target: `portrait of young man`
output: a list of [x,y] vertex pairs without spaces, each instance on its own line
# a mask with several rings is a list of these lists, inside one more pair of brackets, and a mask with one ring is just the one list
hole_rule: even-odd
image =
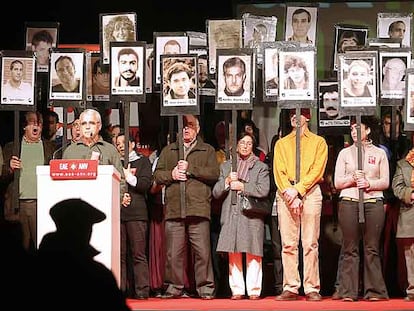
[[263,81],[265,81],[264,86],[264,98],[269,97],[274,97],[278,95],[279,85],[279,77],[278,66],[279,58],[278,54],[279,50],[276,48],[264,48],[264,60]]
[[160,84],[162,80],[161,73],[161,65],[160,61],[161,55],[186,54],[189,52],[189,38],[184,34],[180,34],[174,35],[171,33],[154,33],[155,47],[155,84]]
[[401,40],[401,47],[411,47],[411,33],[412,13],[405,15],[401,14],[399,17],[397,14],[378,13],[377,22],[377,38],[386,38],[397,39]]
[[30,105],[34,105],[34,91],[35,65],[34,58],[7,57],[3,57],[2,64],[2,72],[1,103],[4,104]]
[[50,55],[51,49],[57,47],[58,28],[58,24],[55,25],[57,26],[48,28],[44,27],[39,28],[31,27],[26,27],[26,50],[35,52],[36,60],[37,72],[48,72],[49,66]]
[[103,65],[100,55],[91,57],[91,77],[92,77],[91,81],[92,85],[91,84],[92,97],[94,101],[109,101],[110,87],[110,77],[109,66]]
[[144,85],[143,74],[145,69],[144,64],[145,57],[144,46],[111,46],[111,91],[113,95],[136,95],[144,93]]
[[343,131],[347,130],[350,125],[350,118],[346,116],[341,115],[339,100],[338,81],[319,81],[318,85],[319,95],[318,103],[319,118],[319,128],[323,130],[328,130],[329,127],[333,127],[335,128],[342,127]]
[[316,40],[317,11],[317,7],[302,7],[288,6],[286,11],[285,40],[298,42],[315,46]]
[[85,71],[84,69],[85,57],[85,52],[73,52],[63,53],[59,51],[53,51],[51,55],[50,81],[50,99],[74,100],[78,100],[82,99],[83,93],[83,84],[85,79],[84,75]]
[[218,65],[217,82],[218,86],[217,97],[217,103],[250,103],[251,99],[251,82],[252,62],[251,55],[218,55]]
[[345,51],[350,49],[359,47],[365,45],[367,40],[368,34],[368,28],[362,28],[359,26],[351,27],[351,25],[344,26],[342,25],[335,25],[335,35],[334,58],[333,62],[334,64],[334,70],[338,70],[338,55],[345,53]]
[[161,57],[162,69],[164,80],[162,94],[163,92],[163,104],[166,106],[177,106],[196,105],[197,101],[197,87],[195,83],[197,75],[196,61],[196,57],[177,58],[173,57],[165,57]]

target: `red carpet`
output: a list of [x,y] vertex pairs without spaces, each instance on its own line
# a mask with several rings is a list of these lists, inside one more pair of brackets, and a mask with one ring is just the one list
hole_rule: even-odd
[[319,302],[307,302],[304,297],[297,301],[278,302],[274,300],[274,297],[267,297],[257,301],[251,301],[247,299],[236,301],[228,299],[223,299],[205,300],[189,298],[173,299],[169,299],[151,298],[147,300],[137,300],[129,299],[128,304],[132,310],[191,310],[195,311],[224,310],[282,310],[286,311],[291,310],[354,310],[372,311],[381,310],[385,311],[398,310],[414,310],[414,302],[406,302],[401,298],[378,302],[369,302],[365,301],[351,302],[345,302],[333,300],[326,298]]

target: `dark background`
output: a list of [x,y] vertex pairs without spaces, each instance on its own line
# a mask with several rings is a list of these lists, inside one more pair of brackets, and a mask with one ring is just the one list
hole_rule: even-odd
[[232,18],[233,10],[232,0],[223,0],[218,5],[216,0],[201,1],[175,0],[119,0],[81,1],[77,0],[73,1],[68,0],[50,1],[35,0],[25,4],[20,1],[12,1],[7,3],[7,11],[4,6],[0,15],[0,49],[5,50],[25,49],[25,22],[60,22],[59,37],[59,43],[93,44],[99,42],[99,13],[137,12],[137,20],[138,40],[153,43],[153,32],[189,31],[200,31],[205,32],[205,19],[225,19]]

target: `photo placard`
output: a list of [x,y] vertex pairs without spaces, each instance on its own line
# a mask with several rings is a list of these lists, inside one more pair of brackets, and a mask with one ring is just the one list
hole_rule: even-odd
[[1,65],[2,79],[0,95],[1,96],[0,107],[5,110],[34,110],[36,106],[36,96],[35,92],[36,78],[36,65],[34,53],[30,51],[2,51],[1,58]]

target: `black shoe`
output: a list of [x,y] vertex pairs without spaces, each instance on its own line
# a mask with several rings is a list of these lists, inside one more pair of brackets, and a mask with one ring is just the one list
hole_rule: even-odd
[[167,293],[165,293],[162,295],[161,296],[162,299],[175,299],[183,297],[180,295],[175,295],[171,293],[165,292]]

